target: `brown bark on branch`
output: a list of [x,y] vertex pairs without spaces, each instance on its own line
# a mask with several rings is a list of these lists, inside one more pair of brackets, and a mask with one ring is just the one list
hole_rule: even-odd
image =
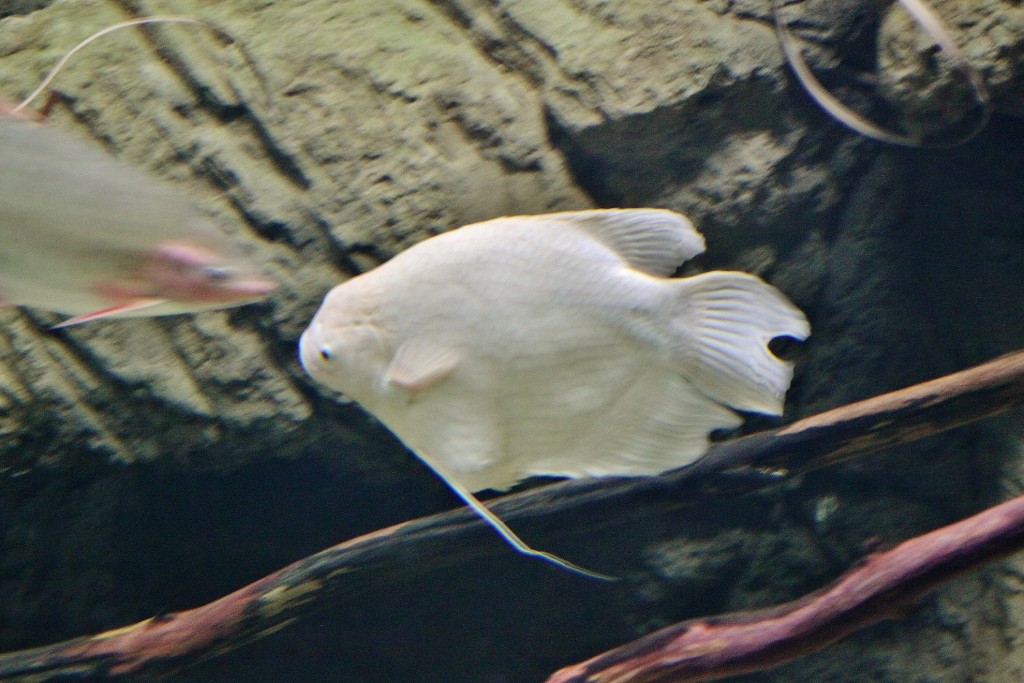
[[[265,636],[321,606],[341,602],[347,596],[385,587],[398,578],[407,581],[445,567],[458,566],[509,550],[471,511],[459,509],[377,531],[317,553],[209,604],[115,630],[39,648],[0,655],[0,680],[41,680],[70,675],[167,674]],[[722,488],[716,476],[723,470],[752,466],[799,472],[943,431],[1024,403],[1024,352],[1018,352],[974,368],[807,418],[790,425],[717,445],[699,463],[658,477],[567,481],[504,497],[489,503],[493,510],[519,531],[525,532],[568,513],[584,517],[594,526],[615,522],[629,503],[663,499],[677,506],[681,502],[698,502],[709,481]],[[959,526],[955,532],[937,532],[900,546],[921,554],[916,568],[892,563],[907,558],[907,552],[879,555],[851,576],[864,578],[866,569],[892,578],[881,601],[862,593],[865,608],[853,608],[836,623],[821,622],[822,631],[795,644],[777,632],[774,643],[742,660],[749,671],[757,660],[764,666],[821,647],[865,623],[883,618],[870,611],[903,594],[914,596],[958,572],[1016,550],[1024,537],[1006,509],[1024,519],[1024,501],[1015,501]],[[785,607],[805,624],[835,607],[825,593]],[[950,553],[949,546],[963,542],[977,551],[969,557]],[[746,633],[770,641],[746,616]],[[728,657],[705,641],[706,656]],[[691,639],[707,628],[690,626]],[[840,583],[849,598],[855,584]],[[640,652],[633,646],[627,646],[625,653]],[[665,644],[664,636],[653,644]]]
[[753,465],[792,472],[821,468],[850,458],[924,438],[1024,404],[1024,351],[1017,351],[975,367],[808,417],[782,428],[762,432],[725,443],[712,449],[698,462],[677,472],[686,479],[700,473],[722,471],[731,467]]
[[882,620],[902,616],[918,597],[961,573],[1020,550],[1024,545],[1024,495],[956,523],[907,541],[889,551],[872,554],[828,588],[777,607],[690,620],[666,628],[574,666],[564,668],[549,678],[547,683],[688,683],[713,680],[760,670],[818,651],[859,629]]

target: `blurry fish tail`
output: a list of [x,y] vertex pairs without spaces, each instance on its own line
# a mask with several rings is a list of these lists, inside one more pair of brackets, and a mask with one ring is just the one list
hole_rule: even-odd
[[782,413],[784,396],[792,378],[792,364],[775,356],[767,345],[775,337],[789,337],[802,341],[810,335],[810,326],[805,316],[776,289],[755,276],[738,272],[715,271],[673,281],[673,286],[677,288],[671,325],[677,345],[674,354],[684,374],[707,396],[734,409],[777,415]]
[[586,577],[604,581],[617,581],[621,579],[584,568],[548,552],[534,549],[527,544],[495,514],[484,505],[472,492],[437,470],[428,461],[424,460],[439,477],[444,480],[453,492],[460,498],[498,534],[517,551],[525,555],[539,558],[561,568]]

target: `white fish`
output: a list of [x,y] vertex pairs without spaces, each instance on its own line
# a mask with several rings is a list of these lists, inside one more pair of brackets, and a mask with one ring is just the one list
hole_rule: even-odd
[[265,297],[277,286],[234,246],[211,218],[198,211],[173,187],[112,156],[96,144],[45,125],[0,104],[0,241],[0,302],[7,305],[21,305],[72,315],[62,326],[99,318],[164,315],[240,305]]
[[692,462],[706,450],[711,430],[738,426],[742,420],[731,409],[780,415],[793,368],[769,352],[768,343],[779,335],[803,340],[811,333],[805,317],[775,289],[750,274],[717,271],[686,278],[669,278],[679,265],[703,251],[705,241],[684,216],[662,209],[619,209],[499,218],[471,225],[423,241],[370,272],[344,282],[330,291],[300,341],[300,360],[311,377],[353,398],[377,417],[519,550],[565,565],[562,560],[528,547],[470,493],[484,489],[505,489],[532,475],[568,476],[651,475]]

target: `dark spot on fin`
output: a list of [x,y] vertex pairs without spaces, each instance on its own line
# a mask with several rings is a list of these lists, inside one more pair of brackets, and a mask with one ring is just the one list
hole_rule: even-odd
[[802,341],[789,336],[779,336],[770,340],[768,344],[768,349],[773,355],[782,360],[789,361],[793,361],[800,356],[803,345]]

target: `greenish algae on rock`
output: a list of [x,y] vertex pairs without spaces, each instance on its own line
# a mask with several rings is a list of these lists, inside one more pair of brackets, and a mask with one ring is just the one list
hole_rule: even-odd
[[[709,238],[707,265],[750,268],[776,283],[810,314],[814,327],[789,402],[792,414],[804,414],[952,370],[1022,345],[1019,195],[1020,123],[1003,119],[968,149],[919,155],[894,152],[850,136],[818,112],[791,80],[771,29],[767,1],[427,0],[57,1],[42,10],[0,20],[0,91],[12,100],[27,93],[65,50],[93,30],[136,13],[187,13],[211,20],[245,43],[268,82],[271,104],[237,51],[192,28],[166,27],[120,32],[84,50],[55,84],[66,96],[50,124],[101,140],[114,153],[181,186],[280,278],[284,287],[266,304],[190,317],[101,323],[49,334],[50,315],[13,311],[0,314],[0,462],[15,477],[3,481],[0,641],[19,646],[124,623],[210,598],[319,545],[456,503],[379,429],[311,384],[295,361],[295,342],[327,288],[431,234],[490,216],[612,205],[659,205],[688,213]],[[894,542],[992,502],[1021,479],[1017,429],[1006,421],[798,481],[752,500],[724,500],[694,514],[639,508],[622,512],[630,532],[602,536],[552,520],[549,545],[600,568],[604,556],[636,568],[618,587],[599,590],[511,556],[505,561],[349,604],[339,617],[294,627],[190,680],[282,679],[525,681],[674,619],[778,601],[811,589],[856,560],[869,536]],[[1013,562],[951,585],[908,622],[875,628],[817,656],[750,680],[1020,680],[1019,569]],[[816,70],[840,85],[854,66],[872,62],[875,2],[809,1],[786,6]],[[969,54],[992,80],[997,111],[1019,113],[1020,42],[1012,3],[992,2],[984,23],[950,22],[970,34]],[[896,103],[916,92],[883,90]],[[879,35],[903,30],[889,18]]]

